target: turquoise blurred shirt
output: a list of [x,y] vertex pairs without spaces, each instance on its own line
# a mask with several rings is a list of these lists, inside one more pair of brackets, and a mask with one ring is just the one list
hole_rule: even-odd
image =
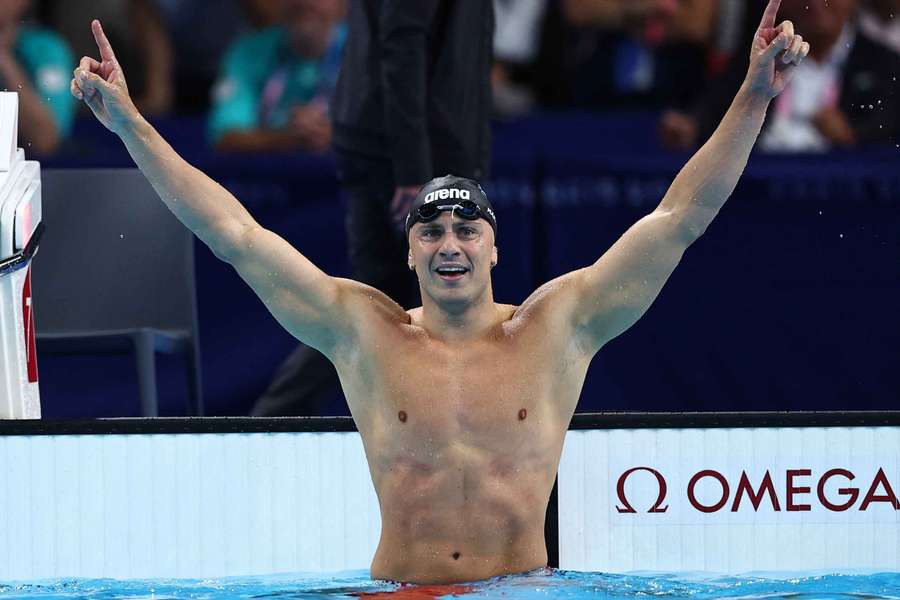
[[[14,49],[14,55],[27,74],[37,94],[51,112],[61,137],[66,138],[70,132],[78,104],[70,94],[69,86],[73,70],[76,66],[71,51],[63,38],[51,31],[34,27],[23,27],[19,30]],[[3,82],[10,91],[17,91],[7,82]]]
[[219,77],[213,91],[212,106],[208,128],[209,139],[214,143],[229,130],[280,129],[289,123],[292,108],[315,101],[328,102],[336,82],[346,33],[345,25],[338,25],[323,57],[312,59],[296,56],[289,47],[287,29],[279,25],[239,38],[229,49],[223,62]]

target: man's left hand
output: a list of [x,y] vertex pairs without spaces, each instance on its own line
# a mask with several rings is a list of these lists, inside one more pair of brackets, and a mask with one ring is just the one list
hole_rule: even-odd
[[799,35],[795,34],[793,23],[786,20],[776,27],[774,22],[782,0],[770,0],[754,37],[751,53],[751,61],[745,83],[750,92],[764,96],[769,100],[782,92],[790,80],[796,68],[809,53],[810,45]]

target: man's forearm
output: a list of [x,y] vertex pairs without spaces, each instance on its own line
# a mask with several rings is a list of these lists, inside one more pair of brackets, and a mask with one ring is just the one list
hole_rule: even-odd
[[683,221],[688,236],[699,237],[703,233],[732,193],[745,167],[751,151],[757,139],[766,116],[769,99],[760,95],[750,93],[744,85],[738,93],[715,132],[678,174],[662,202],[661,207],[677,215]]
[[233,195],[216,182],[181,158],[147,121],[138,115],[118,133],[137,166],[147,178],[163,201],[178,219],[193,232],[219,257],[226,261],[236,250],[243,233],[256,224],[255,220]]

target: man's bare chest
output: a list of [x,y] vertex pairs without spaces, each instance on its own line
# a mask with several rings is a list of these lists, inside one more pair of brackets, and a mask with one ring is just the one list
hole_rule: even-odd
[[342,377],[350,406],[361,428],[371,423],[400,441],[408,436],[418,446],[436,449],[451,443],[490,450],[495,446],[499,450],[523,443],[547,431],[565,427],[567,396],[570,390],[580,386],[578,365],[544,338],[512,334],[460,345],[439,343],[412,332],[405,335],[381,336],[379,344],[360,348],[355,360],[357,367],[348,374],[343,368]]

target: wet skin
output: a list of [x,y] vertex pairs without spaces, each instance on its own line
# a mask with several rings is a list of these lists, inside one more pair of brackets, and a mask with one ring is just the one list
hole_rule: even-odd
[[[381,509],[382,534],[371,569],[372,578],[430,583],[471,581],[547,566],[543,521],[567,430],[592,354],[580,348],[569,324],[550,309],[553,292],[566,284],[565,278],[542,288],[520,307],[490,303],[487,324],[476,336],[457,341],[428,332],[422,307],[405,312],[386,296],[362,284],[347,282],[349,308],[356,324],[353,339],[340,342],[331,354],[363,442]],[[441,256],[416,249],[424,296],[439,303],[477,302],[480,279],[489,286],[489,249],[475,247],[476,239],[462,239],[461,247],[451,251],[453,260],[472,265],[471,282],[445,281],[422,275],[422,268]]]
[[381,509],[382,535],[372,566],[372,578],[433,583],[473,581],[504,573],[530,570],[548,564],[543,532],[546,507],[555,477],[566,429],[575,407],[590,359],[562,335],[553,335],[546,309],[538,303],[524,309],[504,305],[496,323],[481,340],[450,344],[433,338],[416,323],[420,308],[406,313],[387,298],[369,289],[372,297],[358,300],[375,306],[372,319],[363,327],[356,346],[337,353],[335,361],[349,405],[362,438]]

